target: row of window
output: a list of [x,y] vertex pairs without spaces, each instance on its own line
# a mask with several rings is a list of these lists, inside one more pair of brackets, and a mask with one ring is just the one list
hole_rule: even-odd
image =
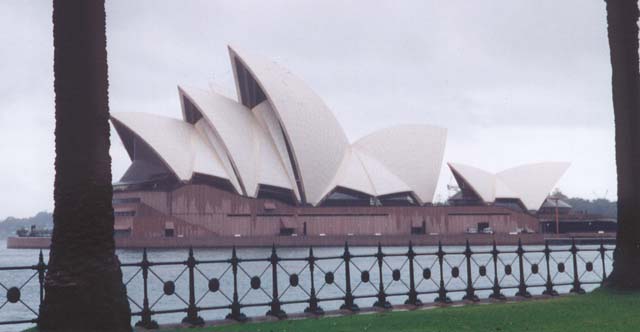
[[115,211],[114,214],[115,217],[132,217],[136,215],[136,211],[132,210],[128,210],[130,211]]
[[141,199],[138,197],[129,197],[125,198],[114,198],[112,201],[113,206],[114,205],[127,204],[141,203]]

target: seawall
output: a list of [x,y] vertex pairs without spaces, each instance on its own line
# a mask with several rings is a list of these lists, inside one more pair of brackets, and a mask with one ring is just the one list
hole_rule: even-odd
[[[342,246],[347,242],[352,246],[375,246],[379,243],[384,246],[407,246],[410,242],[416,246],[431,246],[436,245],[440,242],[444,245],[465,245],[467,239],[471,245],[490,245],[495,241],[499,245],[517,245],[519,238],[523,245],[542,245],[547,241],[556,244],[569,244],[574,237],[578,243],[599,243],[601,239],[610,244],[615,241],[615,234],[608,233],[606,234],[521,234],[517,235],[499,234],[470,234],[436,235],[352,236],[269,236],[235,237],[171,238],[160,237],[156,238],[116,238],[116,248],[186,248],[190,247],[203,248],[256,247],[270,247],[274,245],[281,247],[328,247]],[[7,248],[18,249],[33,249],[50,248],[50,238],[27,237],[8,237],[7,242]]]

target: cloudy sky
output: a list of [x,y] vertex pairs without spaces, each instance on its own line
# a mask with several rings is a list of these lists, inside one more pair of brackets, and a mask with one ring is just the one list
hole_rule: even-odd
[[[493,171],[535,161],[569,161],[573,164],[557,186],[570,196],[615,198],[615,167],[613,117],[604,1],[565,0],[403,1],[257,1],[147,1],[107,0],[107,28],[110,86],[110,107],[112,111],[137,111],[180,117],[177,83],[214,89],[236,96],[226,45],[233,44],[271,58],[303,78],[328,104],[352,141],[374,130],[400,123],[430,123],[449,129],[445,160],[470,164]],[[50,2],[37,0],[4,0],[0,1],[0,143],[0,220],[8,216],[30,216],[41,210],[52,210],[54,143],[53,46]],[[118,180],[130,162],[117,136],[112,132],[113,175]],[[454,184],[450,172],[443,166],[436,200],[446,199],[448,183]]]

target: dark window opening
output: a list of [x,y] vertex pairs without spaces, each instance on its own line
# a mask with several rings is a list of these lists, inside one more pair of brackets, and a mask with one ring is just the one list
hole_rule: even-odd
[[413,225],[411,229],[411,234],[415,235],[419,235],[426,234],[426,222],[423,220],[420,226]]
[[372,202],[372,196],[353,190],[341,187],[337,187],[337,188],[333,190],[321,204],[323,206],[370,206]]
[[522,212],[526,212],[527,210],[523,203],[518,199],[503,198],[495,199],[494,206],[497,206],[507,208],[515,211]]
[[282,236],[291,236],[293,233],[294,235],[295,228],[282,227],[281,226],[279,235]]
[[193,103],[187,98],[183,96],[183,102],[185,114],[186,122],[191,123],[189,124],[194,124],[200,120],[203,116]]
[[393,194],[381,196],[378,197],[378,200],[382,206],[414,206],[418,205],[417,201],[411,193],[400,193],[396,194]]
[[[615,233],[617,230],[617,223],[613,220],[592,220],[579,221],[577,220],[561,220],[559,223],[559,229],[560,233],[589,233],[606,232]],[[556,233],[556,222],[555,221],[547,221],[541,222],[542,233]]]
[[165,231],[165,237],[174,237],[174,229],[168,228],[166,228]]
[[113,118],[110,118],[113,124],[116,131],[121,138],[121,140],[131,160],[135,159],[134,158],[134,142],[135,136],[132,131],[131,131],[121,124],[120,122]]
[[119,182],[114,184],[113,187],[114,192],[139,191],[170,191],[178,187],[180,183],[175,177],[166,177],[166,178],[154,180],[154,181],[134,183],[125,183]]
[[138,197],[127,197],[125,198],[116,198],[112,199],[112,204],[114,205],[127,204],[131,204],[140,203],[141,201],[142,200]]
[[552,197],[548,197],[545,201],[540,208],[537,213],[540,214],[551,214],[555,215],[557,211],[558,215],[569,215],[572,211],[572,206],[565,201],[561,199],[557,199]]
[[298,214],[299,216],[310,217],[325,217],[329,216],[334,217],[374,217],[389,216],[389,213],[362,213],[336,212],[332,213],[331,212],[327,213],[302,213]]
[[174,188],[179,182],[178,178],[166,167],[164,163],[151,147],[140,138],[133,136],[133,161],[118,183],[114,184],[114,190],[164,190]]
[[199,173],[195,173],[192,177],[191,182],[193,184],[202,184],[210,186],[229,192],[233,193],[237,193],[235,188],[228,179],[224,179],[217,177],[203,174]]
[[242,103],[247,107],[252,108],[259,104],[263,101],[266,100],[266,96],[255,79],[238,58],[235,58],[235,62],[236,68]]
[[481,222],[477,223],[477,229],[478,233],[482,233],[483,232],[488,228],[489,228],[489,223],[487,222]]
[[304,192],[301,178],[298,172],[298,168],[294,158],[293,157],[292,149],[285,133],[284,129],[280,125],[280,129],[284,139],[287,152],[294,176],[302,204],[306,204],[306,197]]
[[459,192],[449,198],[449,204],[457,206],[472,206],[483,205],[484,203],[480,196],[476,193],[473,189],[456,171],[452,171],[455,179],[459,186]]
[[136,215],[136,211],[134,210],[129,210],[127,211],[115,211],[114,214],[115,217],[125,217],[134,216]]
[[279,187],[267,185],[260,185],[258,191],[257,198],[262,199],[271,199],[275,200],[291,205],[295,205],[296,201],[293,191],[289,189]]
[[127,229],[118,229],[114,230],[114,238],[119,238],[130,237],[131,235],[131,229],[129,228]]

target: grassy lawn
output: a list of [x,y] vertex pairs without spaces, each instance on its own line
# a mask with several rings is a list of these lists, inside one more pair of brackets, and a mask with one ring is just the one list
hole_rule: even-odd
[[632,293],[618,293],[601,289],[587,295],[559,297],[551,300],[527,301],[519,303],[512,303],[442,308],[404,312],[391,312],[363,315],[354,315],[341,317],[240,324],[196,329],[191,328],[176,331],[202,332],[207,331],[232,331],[289,332],[293,331],[316,332],[342,331],[397,332],[432,331],[543,331],[574,332],[603,331],[611,332],[618,331],[640,331],[640,292]]

